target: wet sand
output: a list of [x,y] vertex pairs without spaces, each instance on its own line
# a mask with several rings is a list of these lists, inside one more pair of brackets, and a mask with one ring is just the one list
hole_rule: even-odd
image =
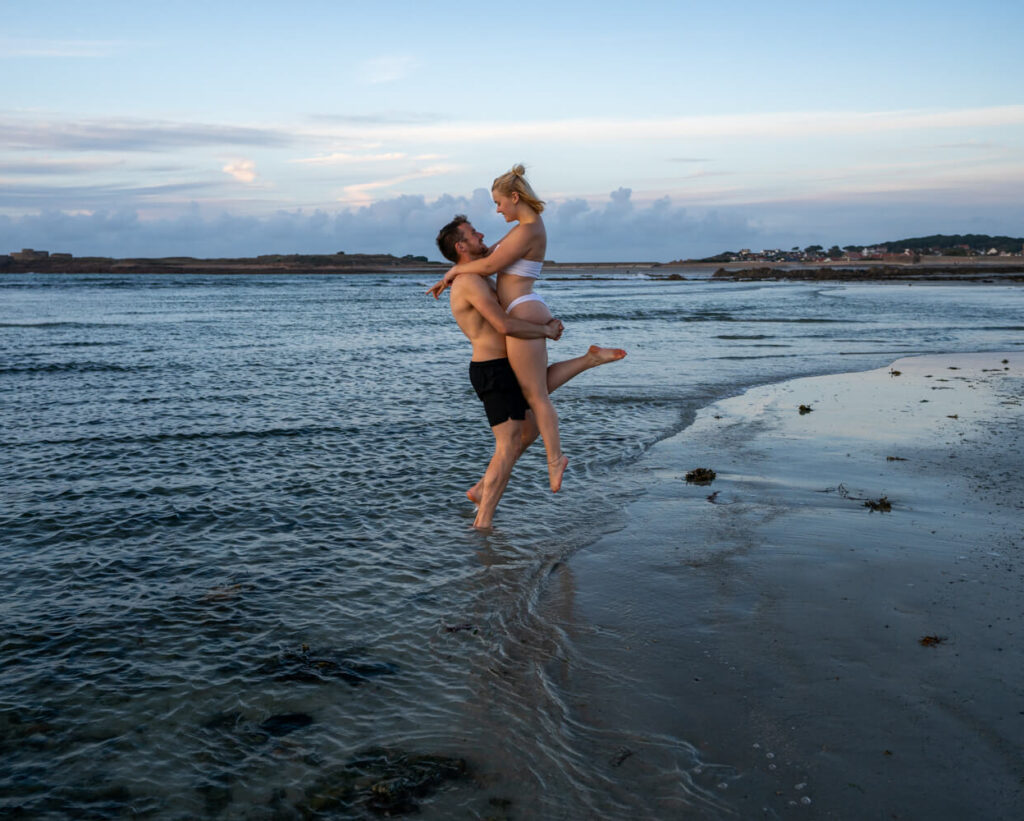
[[[804,379],[758,388],[705,409],[690,428],[654,448],[647,460],[651,492],[629,508],[627,526],[573,557],[569,565],[575,580],[572,641],[580,658],[592,660],[571,674],[570,699],[578,720],[626,740],[614,763],[619,777],[651,791],[650,804],[674,817],[893,819],[1017,819],[1024,796],[1024,506],[1022,411],[1024,355],[1017,353],[908,357],[878,371]],[[692,766],[677,773],[658,772],[657,751],[674,742],[698,751]],[[717,472],[711,485],[687,484],[684,474],[700,466]],[[884,498],[892,510],[878,513],[865,504]]]

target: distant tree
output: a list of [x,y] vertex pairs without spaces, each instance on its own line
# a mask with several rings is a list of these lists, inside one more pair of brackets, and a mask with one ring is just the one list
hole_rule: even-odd
[[985,252],[994,247],[1000,251],[1018,252],[1024,244],[1024,239],[1004,236],[995,236],[969,234],[965,235],[935,235],[897,240],[881,243],[892,252],[899,252],[906,248],[915,251],[942,250],[954,248],[958,246],[967,246],[970,250],[978,252]]
[[799,252],[799,246],[793,246],[791,249],[792,252]]
[[843,246],[843,248],[848,252],[862,253],[864,246],[851,245]]
[[845,255],[843,250],[837,245],[833,245],[827,252],[827,256],[833,259],[840,259]]
[[823,246],[819,245],[809,245],[804,249],[804,253],[811,255],[819,254],[823,252]]

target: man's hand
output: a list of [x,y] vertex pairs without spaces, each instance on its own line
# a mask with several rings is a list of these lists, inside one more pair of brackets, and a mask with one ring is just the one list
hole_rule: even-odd
[[556,318],[553,318],[547,322],[545,326],[547,330],[547,338],[554,340],[559,340],[564,330],[564,326],[561,320]]

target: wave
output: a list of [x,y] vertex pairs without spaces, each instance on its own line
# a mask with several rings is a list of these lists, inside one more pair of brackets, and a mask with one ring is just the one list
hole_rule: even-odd
[[748,335],[728,334],[721,335],[717,335],[716,338],[724,340],[760,340],[777,338],[773,335],[761,334]]
[[0,367],[0,376],[9,375],[63,373],[93,373],[102,372],[125,373],[135,373],[151,369],[153,366],[141,365],[126,366],[112,363],[82,362],[59,362],[35,365],[23,365]]
[[53,321],[51,322],[0,322],[0,328],[38,328],[42,329],[51,328],[93,329],[99,327],[107,328],[124,327],[123,323],[89,322],[67,321]]
[[95,443],[107,445],[135,444],[150,445],[166,442],[201,441],[211,440],[228,441],[243,439],[259,440],[281,438],[296,438],[317,436],[327,434],[339,434],[349,436],[365,434],[365,430],[356,427],[324,426],[303,426],[295,428],[242,429],[222,431],[201,431],[143,435],[139,436],[85,437],[39,440],[33,444],[52,445],[83,445]]

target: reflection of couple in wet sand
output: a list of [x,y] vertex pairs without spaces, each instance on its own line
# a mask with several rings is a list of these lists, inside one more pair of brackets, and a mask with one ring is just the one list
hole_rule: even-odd
[[[451,284],[450,306],[455,320],[474,347],[469,377],[484,406],[495,440],[495,451],[484,475],[466,494],[478,507],[474,527],[489,528],[515,462],[539,434],[547,451],[550,490],[559,491],[569,461],[560,445],[558,417],[548,394],[584,370],[625,357],[625,350],[591,346],[585,355],[548,366],[546,340],[560,338],[563,324],[551,314],[542,298],[531,289],[540,275],[546,250],[546,232],[540,215],[544,206],[526,181],[522,165],[495,179],[491,192],[498,211],[507,221],[517,223],[501,241],[488,250],[480,233],[461,214],[441,230],[436,240],[443,256],[456,263],[429,291],[436,297]],[[487,276],[497,273],[495,284]]]

